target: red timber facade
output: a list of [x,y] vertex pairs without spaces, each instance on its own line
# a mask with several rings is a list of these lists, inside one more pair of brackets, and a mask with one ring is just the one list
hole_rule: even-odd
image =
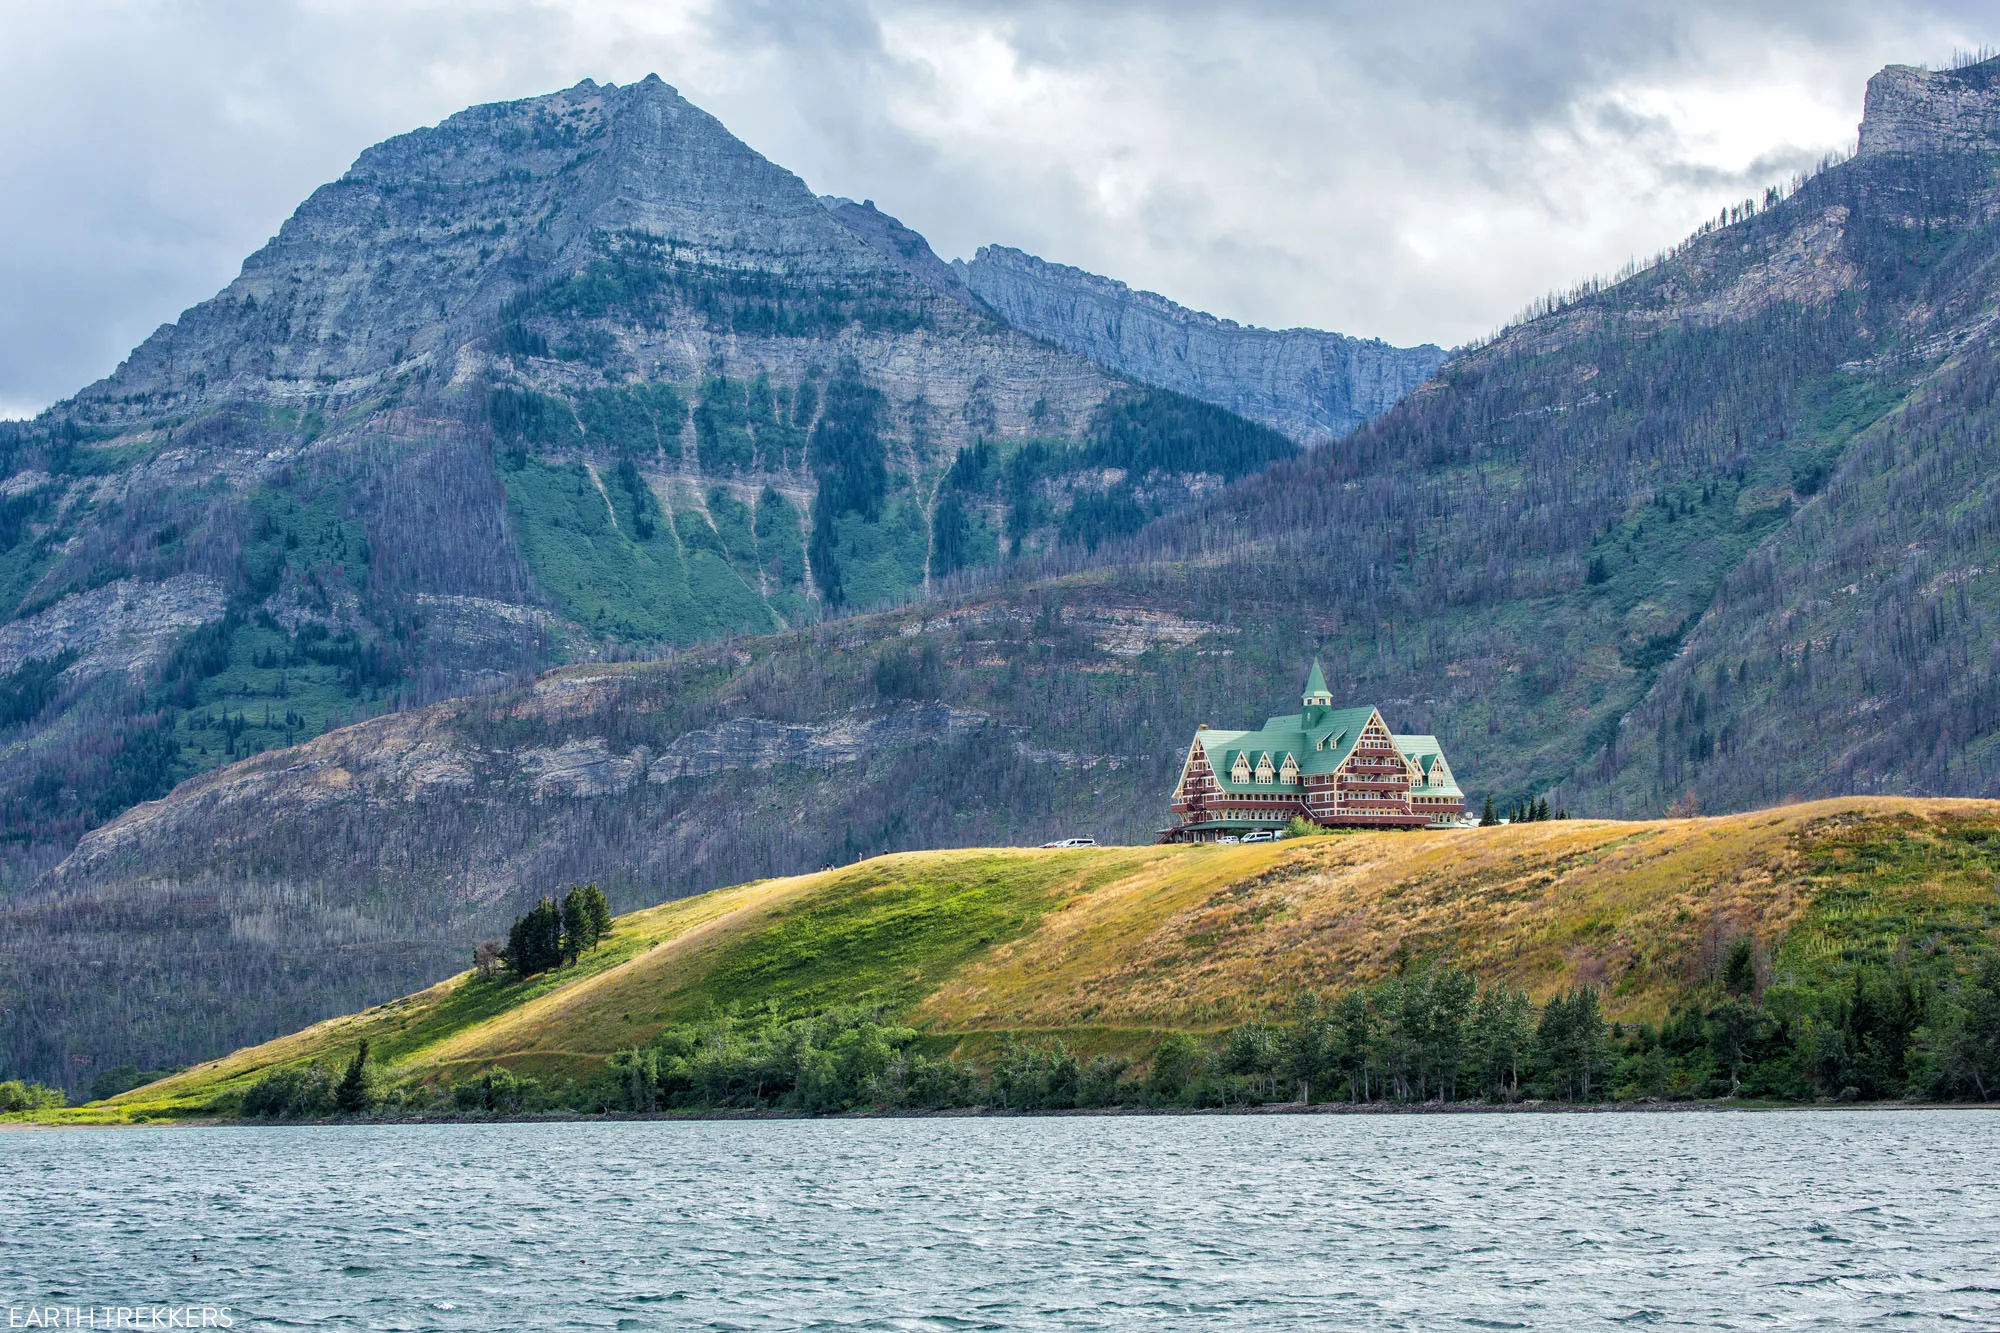
[[1434,735],[1393,735],[1375,707],[1334,709],[1320,665],[1315,660],[1303,695],[1301,714],[1271,718],[1255,731],[1197,730],[1170,805],[1175,822],[1161,833],[1161,841],[1206,841],[1260,829],[1279,829],[1298,816],[1327,827],[1423,828],[1452,824],[1464,814],[1465,802]]

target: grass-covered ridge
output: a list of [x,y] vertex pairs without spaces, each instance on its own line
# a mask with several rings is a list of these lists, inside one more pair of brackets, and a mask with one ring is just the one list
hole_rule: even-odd
[[1538,1002],[1584,985],[1598,988],[1608,1018],[1669,1028],[1719,977],[1731,941],[1751,940],[1762,994],[1835,992],[1861,970],[1947,989],[2000,947],[2000,803],[1851,798],[1724,817],[1631,823],[1572,820],[1440,834],[1360,833],[1249,847],[943,850],[892,855],[817,874],[745,884],[620,917],[608,942],[571,967],[523,981],[464,973],[414,995],[209,1062],[103,1103],[30,1117],[96,1123],[231,1114],[256,1080],[284,1066],[341,1065],[365,1039],[383,1079],[410,1087],[465,1083],[498,1067],[553,1083],[599,1077],[621,1053],[729,1014],[789,1020],[846,1007],[913,1029],[923,1050],[989,1064],[1018,1040],[1063,1039],[1072,1050],[1145,1061],[1172,1032],[1207,1036],[1289,1014],[1305,991],[1335,997],[1395,974],[1411,957],[1443,957],[1490,985],[1523,988]]

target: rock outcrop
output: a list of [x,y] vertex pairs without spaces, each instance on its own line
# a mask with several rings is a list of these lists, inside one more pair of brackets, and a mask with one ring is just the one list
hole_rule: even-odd
[[1889,153],[1992,152],[2000,149],[2000,57],[1952,70],[1932,71],[1904,65],[1888,66],[1868,81],[1858,149],[1861,156]]
[[953,264],[969,289],[1011,325],[1142,382],[1182,393],[1272,427],[1304,444],[1341,437],[1386,409],[1433,376],[1448,354],[1433,344],[1401,349],[1380,341],[1309,329],[1270,330],[1243,325],[1184,307],[1162,296],[1003,246],[984,246],[970,263]]
[[922,235],[876,207],[872,199],[859,203],[837,196],[821,196],[821,203],[833,216],[869,246],[914,277],[942,293],[976,308],[984,309],[964,281],[959,269],[939,258]]

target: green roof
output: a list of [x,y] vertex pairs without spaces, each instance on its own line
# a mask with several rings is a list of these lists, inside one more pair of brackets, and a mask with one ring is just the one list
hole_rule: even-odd
[[1416,762],[1432,784],[1423,789],[1425,795],[1442,795],[1463,796],[1442,754],[1440,743],[1434,735],[1392,735],[1392,741],[1398,750]]
[[[1259,783],[1253,779],[1261,758],[1268,754],[1275,774],[1289,754],[1304,775],[1332,773],[1355,748],[1362,730],[1377,712],[1372,706],[1334,710],[1315,710],[1323,713],[1308,731],[1302,715],[1271,717],[1260,729],[1240,731],[1208,730],[1198,734],[1218,782],[1225,792],[1284,794],[1290,787],[1279,782]],[[1238,754],[1246,755],[1254,776],[1249,783],[1238,783],[1229,775]]]

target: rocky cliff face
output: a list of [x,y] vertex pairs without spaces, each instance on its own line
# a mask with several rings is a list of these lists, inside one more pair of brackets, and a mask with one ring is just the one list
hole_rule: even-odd
[[1947,71],[1931,71],[1909,66],[1889,66],[1868,81],[1859,139],[1859,153],[1864,156],[1888,153],[1950,153],[1989,150],[2000,137],[2000,58]]
[[1002,246],[984,246],[971,261],[953,265],[967,287],[1011,325],[1146,383],[1179,392],[1273,427],[1303,444],[1340,437],[1388,408],[1433,376],[1448,354],[1433,345],[1407,348],[1310,329],[1272,330],[1244,326],[1181,306],[1160,295]]

